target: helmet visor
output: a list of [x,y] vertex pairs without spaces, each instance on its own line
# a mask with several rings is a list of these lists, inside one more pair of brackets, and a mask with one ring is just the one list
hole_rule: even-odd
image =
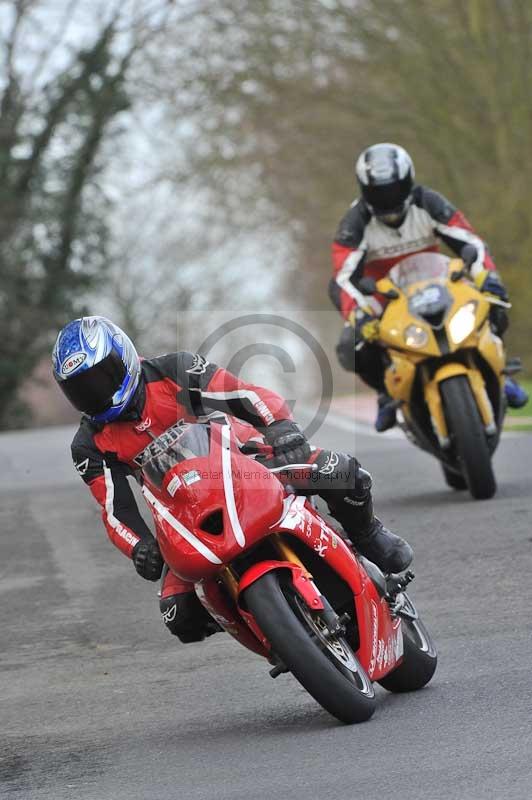
[[70,402],[76,409],[89,415],[96,415],[111,407],[114,395],[121,386],[126,374],[126,367],[118,354],[113,351],[100,362],[79,374],[59,382],[60,387]]
[[372,184],[362,187],[363,196],[376,215],[385,214],[402,209],[412,190],[412,179],[409,174],[405,178],[386,184]]

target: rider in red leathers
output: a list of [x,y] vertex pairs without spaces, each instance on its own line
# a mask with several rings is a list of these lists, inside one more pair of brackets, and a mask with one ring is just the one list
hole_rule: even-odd
[[[344,318],[345,324],[337,348],[337,355],[344,369],[355,372],[372,388],[378,392],[379,409],[376,424],[377,431],[385,431],[395,424],[395,407],[384,389],[384,351],[373,342],[378,336],[378,319],[383,309],[377,298],[364,296],[357,288],[357,282],[363,275],[379,279],[385,276],[395,264],[414,253],[439,250],[439,243],[443,242],[459,257],[467,246],[464,258],[468,263],[470,274],[481,290],[507,300],[508,295],[495,270],[495,265],[484,243],[474,232],[466,217],[444,197],[430,188],[414,183],[414,166],[408,153],[401,146],[384,143],[371,146],[361,153],[356,164],[356,173],[361,195],[352,205],[340,223],[332,248],[333,276],[328,289],[331,299]],[[514,380],[506,379],[505,389],[508,405],[520,408],[529,399],[526,393]],[[504,308],[493,306],[491,321],[496,332],[501,336],[509,324]]]
[[[311,447],[295,422],[284,400],[272,391],[246,383],[196,354],[181,352],[140,360],[131,341],[116,325],[102,317],[87,317],[70,322],[60,333],[54,347],[53,362],[55,380],[70,402],[84,414],[71,446],[74,465],[101,508],[103,520],[112,543],[133,561],[138,574],[150,581],[160,579],[163,565],[157,542],[140,513],[127,479],[129,475],[140,479],[142,467],[171,440],[174,427],[185,423],[230,417],[242,449],[255,456],[274,457],[279,464],[316,463],[318,470],[307,490],[322,497],[358,551],[389,573],[405,570],[413,556],[408,543],[385,528],[372,512],[371,477],[352,456]],[[160,606],[166,626],[183,641],[197,641],[218,629],[197,598],[192,586],[168,572],[163,583]]]

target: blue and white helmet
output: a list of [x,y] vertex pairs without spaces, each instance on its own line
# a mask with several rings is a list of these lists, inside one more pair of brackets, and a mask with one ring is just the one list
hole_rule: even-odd
[[58,335],[52,354],[54,376],[59,386],[72,405],[95,422],[105,423],[114,420],[127,408],[139,383],[141,370],[139,357],[131,340],[118,326],[102,316],[91,316],[74,320],[66,325]]

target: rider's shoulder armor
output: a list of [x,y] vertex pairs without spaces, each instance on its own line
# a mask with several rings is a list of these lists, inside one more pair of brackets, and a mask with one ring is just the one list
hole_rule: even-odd
[[412,204],[426,211],[434,221],[447,224],[456,211],[456,207],[451,204],[443,195],[428,187],[419,184],[415,186],[412,195]]
[[89,483],[103,473],[103,455],[96,445],[93,437],[102,430],[104,426],[93,422],[85,416],[83,416],[78,429],[71,444],[71,453],[75,469],[85,482]]
[[169,378],[182,387],[188,387],[191,383],[208,383],[217,367],[206,360],[203,356],[186,351],[180,351],[159,356],[151,359],[147,359],[142,362],[142,368],[145,378],[148,383],[166,378]]
[[342,219],[338,227],[335,237],[335,242],[346,247],[357,248],[361,243],[364,237],[365,229],[371,218],[371,214],[361,199],[354,202]]

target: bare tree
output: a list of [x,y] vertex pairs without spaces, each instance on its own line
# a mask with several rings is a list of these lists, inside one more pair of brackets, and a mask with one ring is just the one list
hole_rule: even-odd
[[54,333],[71,315],[83,309],[83,296],[109,268],[109,231],[107,220],[111,203],[102,189],[102,178],[106,164],[106,146],[120,133],[117,123],[132,101],[126,79],[134,59],[154,34],[163,29],[165,3],[151,6],[154,17],[148,17],[146,8],[139,16],[133,5],[126,20],[120,4],[102,14],[103,23],[93,24],[91,36],[77,23],[73,40],[66,33],[79,4],[73,1],[62,6],[55,31],[48,38],[35,35],[45,13],[53,14],[54,4],[24,0],[14,0],[3,4],[0,20],[4,58],[0,74],[0,326],[0,426],[20,422],[24,410],[16,396],[19,389],[51,342]]
[[330,272],[328,250],[337,222],[356,192],[353,167],[357,151],[375,141],[399,141],[413,152],[420,180],[433,185],[460,205],[489,244],[515,300],[511,340],[521,350],[530,348],[529,306],[532,296],[528,274],[528,255],[531,243],[527,192],[532,170],[528,153],[532,121],[529,98],[532,7],[527,0],[438,0],[427,5],[411,0],[330,0],[326,2],[274,0],[229,0],[195,22],[194,30],[177,49],[169,38],[156,57],[164,67],[151,80],[168,101],[169,116],[190,120],[181,142],[200,179],[215,192],[220,207],[239,224],[254,227],[273,220],[290,232],[299,249],[301,303],[318,308],[327,303],[326,286]]

